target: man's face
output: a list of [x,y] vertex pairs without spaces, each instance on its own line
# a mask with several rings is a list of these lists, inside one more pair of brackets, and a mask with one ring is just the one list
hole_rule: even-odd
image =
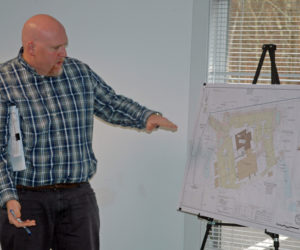
[[59,76],[63,71],[63,63],[66,56],[67,56],[66,49],[68,42],[67,36],[64,29],[59,29],[54,32],[49,33],[45,33],[38,41],[35,41],[35,60],[36,70],[40,75],[51,76]]

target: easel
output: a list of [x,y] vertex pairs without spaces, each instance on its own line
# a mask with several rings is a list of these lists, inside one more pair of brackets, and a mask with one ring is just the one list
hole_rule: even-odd
[[278,250],[279,248],[279,244],[280,246],[279,241],[279,235],[274,233],[269,232],[266,230],[265,229],[265,233],[270,236],[273,240],[273,245],[275,250]]
[[[279,78],[275,61],[275,55],[276,45],[272,44],[264,44],[262,47],[263,52],[262,52],[261,56],[252,84],[256,84],[263,64],[266,53],[268,50],[269,54],[271,63],[271,84],[280,84],[280,82]],[[213,225],[214,226],[222,226],[241,227],[245,227],[237,224],[215,222],[213,218],[202,216],[199,213],[198,218],[201,219],[207,220],[206,230],[202,243],[200,250],[204,250],[209,233],[211,230]],[[274,233],[269,232],[265,229],[265,234],[269,235],[273,240],[274,249],[279,250],[279,235]]]
[[[263,52],[262,53],[256,72],[255,76],[253,80],[252,84],[256,84],[260,73],[265,56],[267,51],[269,51],[269,53],[271,64],[271,84],[280,84],[280,82],[276,65],[275,60],[275,55],[276,45],[274,44],[264,44],[262,47]],[[270,236],[273,240],[274,249],[277,250],[279,249],[279,235],[274,233],[269,232],[266,230],[265,229],[265,233]]]
[[236,224],[229,223],[215,222],[213,218],[202,216],[199,213],[198,218],[201,219],[207,220],[206,230],[202,243],[200,250],[204,250],[207,240],[209,234],[212,228],[212,226],[223,226],[240,227],[244,227],[244,226]]
[[263,52],[262,52],[261,56],[252,84],[256,84],[262,67],[265,56],[267,51],[269,51],[269,53],[271,64],[271,84],[280,84],[280,82],[279,78],[275,61],[275,55],[276,45],[272,44],[264,44],[262,47]]
[[[206,231],[202,241],[202,244],[200,250],[204,250],[208,237],[209,234],[212,228],[212,226],[220,226],[239,227],[246,227],[238,224],[229,223],[217,222],[212,218],[203,216],[202,217],[199,213],[198,218],[201,219],[207,220]],[[279,250],[279,235],[274,233],[269,232],[266,230],[265,229],[265,234],[269,235],[273,240],[273,242],[274,250]]]

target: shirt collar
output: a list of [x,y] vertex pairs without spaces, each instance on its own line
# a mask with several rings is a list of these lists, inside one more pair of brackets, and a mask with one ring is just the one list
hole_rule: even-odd
[[38,74],[35,69],[28,64],[24,59],[22,55],[23,55],[23,52],[24,50],[22,46],[20,50],[19,49],[18,58],[19,62],[30,72],[36,75],[38,75]]

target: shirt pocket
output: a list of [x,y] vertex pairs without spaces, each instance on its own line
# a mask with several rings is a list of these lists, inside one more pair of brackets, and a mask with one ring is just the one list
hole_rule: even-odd
[[31,136],[49,133],[50,125],[49,113],[46,106],[44,105],[42,101],[29,101],[19,100],[17,104],[17,106],[19,110],[20,120],[20,124],[22,133],[26,136]]

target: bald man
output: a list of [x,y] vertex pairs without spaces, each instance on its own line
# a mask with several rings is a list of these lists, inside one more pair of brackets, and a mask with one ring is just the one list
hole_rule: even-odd
[[[175,132],[177,126],[158,113],[140,105],[132,100],[117,94],[87,65],[74,58],[67,57],[66,48],[68,44],[68,39],[63,25],[56,19],[48,15],[37,15],[30,18],[24,25],[22,32],[22,46],[17,57],[5,63],[0,66],[0,204],[0,238],[2,250],[66,250],[94,250],[99,249],[99,213],[95,195],[89,181],[96,172],[96,161],[92,147],[93,116],[95,115],[108,122],[122,126],[143,129],[150,132],[160,126]],[[12,104],[18,108],[26,165],[26,170],[16,171],[10,161],[7,151],[7,145],[9,136],[9,108]]]

